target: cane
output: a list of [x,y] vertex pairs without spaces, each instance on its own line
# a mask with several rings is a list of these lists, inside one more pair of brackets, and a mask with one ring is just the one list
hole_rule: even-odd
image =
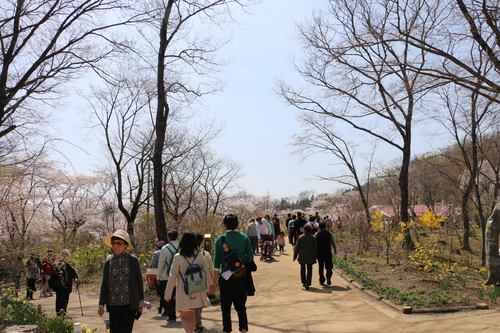
[[84,316],[82,304],[81,299],[79,288],[79,284],[80,283],[76,282],[76,287],[79,299],[80,306],[81,310],[81,315]]

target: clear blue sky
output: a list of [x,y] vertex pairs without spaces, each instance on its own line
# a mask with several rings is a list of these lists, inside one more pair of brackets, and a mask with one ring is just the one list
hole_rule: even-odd
[[[250,14],[238,14],[235,18],[239,24],[230,27],[234,30],[231,42],[222,49],[220,54],[223,58],[231,60],[231,64],[226,67],[222,75],[227,83],[222,93],[205,98],[207,117],[213,117],[226,125],[222,136],[214,145],[219,155],[227,155],[242,165],[244,175],[239,181],[239,185],[249,193],[259,196],[269,194],[276,198],[298,195],[303,190],[313,190],[319,193],[334,191],[335,183],[312,181],[313,175],[328,167],[328,163],[307,164],[298,162],[298,157],[291,155],[290,138],[300,129],[295,117],[295,110],[287,106],[274,92],[276,78],[297,78],[290,61],[291,56],[300,56],[300,49],[295,38],[295,24],[311,16],[312,12],[325,4],[325,0],[265,0],[253,8]],[[79,108],[67,103],[68,110],[61,116],[62,124],[57,130],[61,138],[68,141],[59,144],[58,148],[71,162],[76,172],[84,174],[90,173],[92,169],[105,164],[105,158],[101,149],[86,134],[89,128],[83,128],[87,116],[70,112]],[[71,145],[84,148],[85,152]]]
[[[315,174],[335,173],[336,168],[332,164],[332,160],[319,155],[311,161],[299,163],[297,156],[292,155],[289,144],[294,133],[300,131],[299,124],[295,118],[296,110],[286,105],[274,92],[277,78],[284,78],[289,81],[302,84],[294,70],[290,60],[293,56],[301,58],[301,49],[295,38],[296,24],[310,17],[313,11],[327,5],[325,0],[265,0],[252,9],[252,14],[237,15],[238,26],[233,26],[234,32],[231,42],[222,49],[220,56],[233,61],[222,74],[227,84],[223,93],[205,98],[206,113],[208,117],[214,117],[226,125],[222,136],[214,145],[219,155],[228,155],[234,160],[242,164],[244,176],[239,181],[240,186],[251,194],[262,196],[268,193],[275,198],[297,196],[301,191],[312,190],[318,193],[333,193],[340,185],[331,182],[312,180]],[[85,148],[88,153],[83,153],[69,144],[62,144],[60,148],[72,162],[78,173],[89,173],[91,169],[105,162],[101,149],[90,142],[83,142],[82,137],[88,130],[81,127],[82,119],[70,113],[64,121],[65,125],[60,130],[61,136],[67,140]],[[385,157],[396,156],[395,152],[388,152]]]
[[313,163],[299,163],[297,156],[291,155],[290,138],[299,131],[299,125],[295,118],[295,110],[284,103],[274,91],[277,78],[297,79],[290,60],[292,56],[300,57],[301,50],[295,38],[295,25],[310,16],[312,12],[326,3],[321,0],[265,0],[254,8],[253,15],[245,15],[236,19],[241,23],[234,33],[231,43],[224,49],[223,54],[234,61],[225,73],[228,84],[222,94],[208,98],[209,110],[226,123],[225,133],[217,147],[220,155],[226,154],[242,164],[245,175],[239,182],[249,193],[260,196],[268,193],[277,198],[297,195],[303,190],[313,190],[318,193],[332,192],[336,184],[329,182],[312,181],[313,175],[328,168],[328,162]]

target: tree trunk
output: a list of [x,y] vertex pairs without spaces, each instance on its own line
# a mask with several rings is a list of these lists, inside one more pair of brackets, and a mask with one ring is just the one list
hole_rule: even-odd
[[486,264],[488,271],[488,280],[483,284],[488,285],[496,285],[500,283],[500,266],[499,245],[500,223],[500,199],[496,204],[494,208],[492,213],[489,218],[486,225],[485,239],[486,257]]
[[162,158],[165,141],[167,124],[169,113],[169,106],[167,102],[167,93],[164,80],[165,72],[165,55],[168,44],[167,33],[169,18],[174,0],[169,0],[166,7],[164,16],[160,30],[160,42],[158,56],[157,81],[158,99],[155,128],[155,135],[156,135],[152,160],[153,164],[153,195],[156,231],[158,239],[166,241],[167,237],[167,232],[165,222],[165,216],[163,206],[163,196],[162,192],[163,174],[163,167]]
[[469,198],[472,188],[473,177],[472,176],[469,180],[468,184],[462,195],[461,205],[463,226],[464,227],[463,240],[463,244],[462,248],[470,252],[471,251],[469,239],[470,231],[470,219],[468,207]]
[[[411,141],[409,138],[411,134],[407,133],[407,139],[408,144],[405,143],[403,151],[403,159],[400,172],[399,179],[399,183],[401,198],[400,211],[401,221],[408,225],[409,221],[408,207],[409,205],[409,190],[408,192],[409,177],[408,175],[411,155],[411,151],[409,143]],[[411,237],[410,228],[407,226],[404,230],[404,239],[403,246],[407,251],[411,251],[415,249],[415,246],[413,242]]]

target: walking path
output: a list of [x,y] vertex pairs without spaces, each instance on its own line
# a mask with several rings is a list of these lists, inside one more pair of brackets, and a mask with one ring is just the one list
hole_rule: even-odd
[[[313,283],[309,290],[305,290],[300,283],[299,264],[292,261],[291,248],[287,243],[288,252],[282,255],[276,254],[272,262],[261,262],[256,258],[258,269],[253,275],[256,288],[256,295],[248,298],[247,307],[249,322],[249,332],[254,333],[284,332],[289,333],[330,332],[469,332],[500,332],[500,310],[479,310],[440,314],[417,314],[405,315],[363,293],[335,273],[332,279],[332,286],[321,286],[318,281],[317,266],[314,264]],[[104,318],[97,315],[98,295],[87,294],[83,288],[81,295],[84,316],[82,316],[76,291],[71,294],[67,313],[74,317],[75,321],[87,324],[89,328],[97,328],[98,333],[105,333]],[[134,325],[134,333],[146,333],[163,332],[184,333],[180,321],[169,323],[155,309],[144,314]],[[220,306],[216,305],[203,310],[204,332],[217,333],[222,330]],[[55,297],[34,299],[48,312],[54,311]],[[237,332],[237,316],[233,309],[233,332]]]

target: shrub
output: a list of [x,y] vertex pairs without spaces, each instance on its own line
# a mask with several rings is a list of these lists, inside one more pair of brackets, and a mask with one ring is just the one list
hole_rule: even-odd
[[34,302],[15,297],[8,291],[3,291],[0,295],[0,317],[2,320],[0,326],[0,331],[4,331],[6,327],[16,325],[37,325],[40,332],[73,333],[74,328],[74,324],[69,318],[65,317],[49,316],[41,312],[41,308],[36,306]]

